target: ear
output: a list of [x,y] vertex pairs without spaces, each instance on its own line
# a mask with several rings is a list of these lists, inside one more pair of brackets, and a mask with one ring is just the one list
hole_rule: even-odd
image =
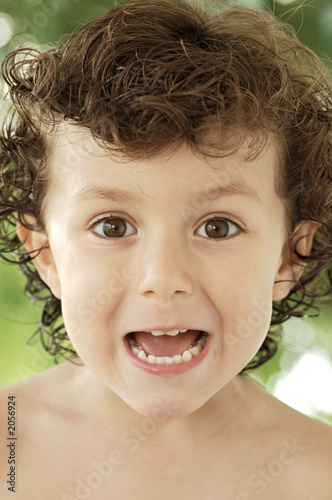
[[[46,233],[44,231],[29,229],[19,222],[18,222],[16,230],[18,238],[24,245],[25,249],[31,254],[35,266],[41,278],[51,290],[54,296],[61,300],[61,290],[59,278],[56,266]],[[36,220],[30,216],[24,216],[24,220],[32,227],[36,224]]]
[[294,284],[300,277],[307,264],[297,254],[304,256],[310,255],[315,232],[321,225],[320,223],[312,221],[302,221],[297,224],[289,240],[285,242],[279,262],[273,289],[273,300],[277,301],[281,300],[287,296]]

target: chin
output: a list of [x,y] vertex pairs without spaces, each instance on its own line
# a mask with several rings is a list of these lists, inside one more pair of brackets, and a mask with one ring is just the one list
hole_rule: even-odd
[[176,396],[169,393],[160,393],[162,394],[147,398],[145,401],[124,400],[126,404],[142,416],[151,418],[157,422],[164,422],[185,417],[195,412],[203,406],[207,402],[206,397],[202,401],[194,400],[190,397]]

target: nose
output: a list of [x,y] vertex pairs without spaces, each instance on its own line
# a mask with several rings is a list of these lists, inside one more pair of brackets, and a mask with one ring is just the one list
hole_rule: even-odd
[[144,255],[140,263],[138,290],[140,294],[146,297],[157,298],[164,301],[168,301],[177,297],[185,297],[190,295],[193,290],[193,273],[190,272],[191,264],[189,256],[183,247],[173,241],[165,240],[153,244],[152,242],[144,248]]

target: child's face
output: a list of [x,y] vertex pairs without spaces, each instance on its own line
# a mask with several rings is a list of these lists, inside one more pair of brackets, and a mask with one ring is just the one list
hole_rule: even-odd
[[[141,161],[115,162],[85,134],[76,132],[58,137],[50,164],[53,174],[46,204],[46,225],[51,251],[43,250],[38,269],[62,302],[63,317],[73,344],[85,365],[130,406],[142,414],[151,415],[158,401],[166,398],[178,415],[186,415],[198,409],[241,371],[261,346],[269,327],[273,294],[278,295],[275,281],[283,278],[287,267],[285,246],[286,230],[284,206],[275,189],[275,178],[278,168],[276,148],[272,145],[256,160],[245,163],[246,148],[223,159],[205,160],[196,156],[185,146],[171,156]],[[200,355],[189,362],[169,365],[145,362],[133,354],[127,343],[127,333],[157,330],[168,330],[184,329],[208,332],[207,343]],[[176,337],[166,336],[154,337],[149,335],[163,344]],[[83,141],[87,148],[80,147]]]

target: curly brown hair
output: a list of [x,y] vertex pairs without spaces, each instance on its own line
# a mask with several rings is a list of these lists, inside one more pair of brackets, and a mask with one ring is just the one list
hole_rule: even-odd
[[[0,141],[1,157],[0,162],[1,184],[0,205],[1,255],[5,260],[17,263],[27,278],[26,292],[32,299],[45,301],[39,331],[44,347],[56,358],[60,354],[69,356],[75,352],[68,340],[65,328],[61,323],[61,304],[40,278],[34,266],[33,256],[25,250],[15,231],[18,222],[27,226],[24,215],[31,214],[37,220],[35,230],[44,230],[43,203],[48,185],[47,137],[45,127],[63,120],[88,129],[96,140],[115,155],[127,158],[151,158],[184,141],[194,150],[209,155],[222,155],[240,145],[234,143],[234,130],[251,132],[255,139],[252,144],[253,155],[261,150],[268,134],[274,136],[282,151],[283,163],[278,184],[278,194],[285,200],[290,235],[299,221],[316,220],[321,226],[315,234],[311,256],[300,256],[307,268],[285,299],[274,303],[270,330],[258,353],[245,369],[256,367],[268,360],[276,351],[281,333],[281,324],[291,316],[305,316],[318,296],[331,293],[332,232],[331,187],[332,90],[328,72],[319,58],[299,41],[291,27],[280,22],[267,12],[232,6],[222,0],[202,9],[179,0],[137,0],[115,7],[102,17],[80,27],[55,49],[42,52],[23,47],[7,55],[3,62],[3,73],[13,105],[2,131]],[[210,129],[220,131],[214,145],[208,142]]]

